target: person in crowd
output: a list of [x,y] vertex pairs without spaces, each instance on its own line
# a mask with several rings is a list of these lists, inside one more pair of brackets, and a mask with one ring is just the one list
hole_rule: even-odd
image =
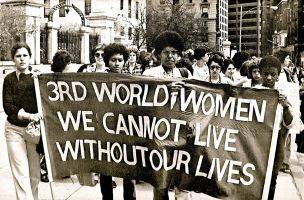
[[260,71],[260,67],[259,66],[256,62],[252,61],[246,61],[244,64],[247,69],[248,73],[247,72],[248,81],[243,84],[243,87],[253,87],[257,86],[262,85],[262,79]]
[[250,60],[250,56],[247,52],[241,51],[242,52],[237,52],[233,57],[232,59],[234,63],[235,68],[235,72],[234,74],[236,85],[242,86],[242,83],[247,81],[247,69],[243,68],[241,74],[241,69],[244,62]]
[[194,56],[193,56],[196,61],[193,65],[192,67],[193,69],[193,78],[196,79],[201,80],[205,80],[209,75],[209,70],[207,65],[208,59],[209,61],[209,56],[206,49],[203,47],[199,47],[194,50]]
[[235,70],[234,63],[231,59],[225,59],[223,65],[222,71],[225,77],[229,79],[233,82],[234,82],[234,74]]
[[108,69],[105,65],[103,57],[104,52],[103,50],[105,46],[105,44],[100,44],[96,46],[92,49],[90,63],[92,64],[85,64],[80,67],[77,72],[106,72]]
[[[275,197],[274,196],[276,185],[276,181],[278,174],[278,172],[282,165],[284,158],[284,150],[285,142],[288,132],[292,125],[293,117],[290,110],[290,103],[287,98],[288,97],[281,93],[279,95],[279,102],[282,107],[281,113],[282,119],[278,136],[274,164],[271,181],[269,195],[268,199],[271,200]],[[262,86],[266,88],[276,89],[276,83],[278,79],[281,72],[281,64],[279,60],[273,56],[265,56],[260,62],[260,66],[261,74],[263,81]]]
[[[275,51],[274,56],[278,58],[281,64],[281,69],[278,80],[277,86],[279,90],[284,91],[288,94],[288,90],[289,84],[287,83],[294,83],[295,81],[294,79],[293,81],[292,73],[289,68],[290,64],[291,64],[290,53],[289,51],[280,49],[282,50]],[[289,133],[288,136],[286,139],[286,145],[284,162],[283,162],[281,170],[283,172],[290,172],[290,162],[291,140],[291,136]]]
[[69,71],[69,66],[71,63],[72,58],[70,54],[65,50],[58,50],[53,57],[51,66],[51,70],[52,72],[56,72],[65,73]]
[[38,122],[42,117],[38,114],[36,96],[34,86],[34,82],[31,71],[29,69],[30,60],[32,55],[30,47],[25,43],[16,43],[11,50],[11,56],[14,62],[16,70],[5,77],[3,85],[3,107],[7,116],[7,120],[5,126],[5,135],[7,144],[8,156],[16,192],[16,196],[18,200],[29,199],[38,199],[38,186],[40,179],[40,160],[38,152],[36,150],[36,144],[31,143],[26,141],[23,136],[27,125],[32,121]]
[[193,70],[192,65],[190,60],[186,57],[187,58],[181,58],[181,59],[177,61],[176,66],[177,68],[182,69],[187,69],[191,74],[192,76],[193,74]]
[[[302,111],[301,116],[302,123],[304,120],[304,112],[303,114],[304,108],[304,68],[303,66],[300,70],[299,76],[300,92],[300,100],[301,102],[300,107],[300,111]],[[297,152],[304,153],[304,130],[303,130],[298,134],[296,135],[297,151]],[[301,163],[303,163],[302,161]]]
[[125,65],[123,66],[122,73],[137,75],[141,75],[142,73],[142,69],[140,64],[138,63],[137,62],[137,53],[138,51],[136,47],[130,47],[128,50],[129,54],[129,58]]
[[[104,60],[105,64],[108,69],[108,73],[122,73],[124,64],[127,62],[128,58],[128,52],[126,48],[121,44],[111,43],[104,48]],[[103,196],[103,200],[113,200],[113,198],[112,177],[101,174],[100,175],[100,186],[101,192]],[[136,199],[135,186],[135,181],[129,180],[131,179],[124,178],[123,181],[123,196],[125,200],[132,200]]]
[[141,65],[142,71],[142,72],[149,68],[154,67],[154,61],[152,55],[152,53],[150,52],[145,51],[141,51],[139,55],[139,64]]
[[[185,73],[180,70],[180,69],[176,67],[177,58],[179,53],[181,53],[184,47],[184,42],[181,36],[177,32],[171,31],[166,31],[159,34],[154,41],[155,45],[155,55],[160,59],[160,65],[156,67],[145,70],[143,73],[144,76],[150,76],[158,78],[168,78],[166,79],[174,78],[189,77],[190,75],[189,71]],[[154,195],[153,200],[169,200],[168,192],[169,188],[154,188]],[[191,197],[190,192],[174,187],[175,199],[190,199]]]
[[284,85],[284,82],[295,82],[292,77],[291,75],[291,71],[290,71],[289,67],[291,63],[290,54],[290,52],[285,50],[279,50],[274,53],[274,56],[278,58],[281,63],[281,71],[279,77],[279,81],[283,83]]
[[221,71],[224,65],[224,58],[221,56],[217,54],[211,54],[209,59],[207,63],[207,65],[209,69],[209,75],[203,80],[212,83],[220,83],[229,84],[233,85],[233,83],[230,79],[226,77],[221,75]]

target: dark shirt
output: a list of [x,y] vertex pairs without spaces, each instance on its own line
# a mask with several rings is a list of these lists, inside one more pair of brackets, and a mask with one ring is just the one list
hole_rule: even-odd
[[32,113],[37,113],[37,107],[35,89],[34,85],[34,81],[31,74],[25,74],[22,78],[20,74],[20,80],[17,79],[16,71],[7,75],[4,80],[3,87],[3,106],[4,110],[7,115],[7,120],[12,124],[17,126],[26,127],[30,121],[26,120],[18,120],[18,114],[19,110],[23,108],[25,112]]

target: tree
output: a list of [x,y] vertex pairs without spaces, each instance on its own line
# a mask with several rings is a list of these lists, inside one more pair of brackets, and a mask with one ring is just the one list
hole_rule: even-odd
[[25,33],[30,32],[32,32],[34,29],[32,25],[27,24],[27,18],[25,14],[25,11],[18,7],[13,6],[1,5],[0,6],[0,59],[1,61],[6,60],[10,60],[10,51],[9,51],[14,43],[23,40],[24,37],[25,39]]
[[163,3],[160,8],[156,9],[152,8],[147,15],[147,47],[153,47],[153,43],[154,39],[160,32],[168,30],[172,30],[178,32],[182,36],[185,41],[185,48],[192,48],[196,46],[204,44],[208,42],[208,29],[203,19],[195,17],[195,13],[190,10],[182,3],[177,4],[176,2],[168,0],[163,0]]
[[144,7],[138,14],[138,19],[132,21],[132,19],[128,18],[123,18],[123,21],[131,28],[128,34],[129,34],[128,36],[133,39],[133,45],[136,45],[138,49],[146,45],[147,34],[146,27],[146,22],[147,24],[146,17],[146,12]]

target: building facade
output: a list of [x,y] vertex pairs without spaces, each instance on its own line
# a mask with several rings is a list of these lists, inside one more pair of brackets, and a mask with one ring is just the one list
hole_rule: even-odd
[[229,3],[229,39],[232,44],[232,48],[238,51],[242,50],[246,51],[252,55],[258,56],[262,56],[267,54],[271,54],[272,44],[273,18],[273,4],[272,0],[230,0]]
[[[147,12],[153,10],[161,10],[164,5],[169,3],[173,4],[178,4],[183,6],[190,12],[194,13],[196,19],[201,19],[206,27],[207,25],[208,34],[207,45],[212,49],[222,51],[223,49],[223,43],[228,37],[228,0],[147,0]],[[168,11],[163,10],[167,13]]]
[[31,33],[26,33],[25,40],[30,46],[33,52],[33,64],[50,63],[55,52],[59,49],[65,49],[71,51],[79,58],[76,62],[81,63],[89,63],[89,53],[93,46],[99,43],[104,43],[108,44],[112,42],[118,42],[127,45],[137,45],[133,42],[138,38],[134,38],[135,28],[139,25],[141,16],[145,16],[146,2],[145,0],[56,0],[0,0],[0,5],[10,5],[19,7],[23,9],[27,18],[27,23],[36,25],[35,31]]
[[303,66],[304,62],[303,49],[303,17],[303,4],[303,0],[286,0],[284,1],[276,1],[278,8],[275,12],[275,18],[276,22],[274,26],[273,39],[273,47],[274,51],[278,51],[279,49],[283,49],[288,51],[291,53],[292,59],[297,66]]

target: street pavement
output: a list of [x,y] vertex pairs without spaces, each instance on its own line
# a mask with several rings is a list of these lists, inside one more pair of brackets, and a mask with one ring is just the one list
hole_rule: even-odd
[[[70,176],[72,177],[51,183],[39,183],[39,199],[44,200],[53,200],[51,199],[60,200],[90,200],[101,199],[101,195],[98,183],[95,187],[83,186],[79,184],[76,176]],[[303,170],[304,164],[304,155],[300,154],[293,154],[292,158],[291,173],[279,173],[278,180],[275,196],[275,200],[302,200],[301,196],[304,197],[304,174]],[[0,200],[9,200],[16,199],[15,194],[14,186],[7,155],[6,144],[4,134],[5,114],[0,111]],[[152,186],[146,183],[136,184],[136,194],[138,200],[153,200],[153,190]],[[116,178],[115,180],[118,186],[114,190],[114,200],[122,200],[123,189],[122,186],[122,179]],[[205,195],[192,192],[191,194],[193,200],[212,200],[216,199]],[[171,191],[169,194],[170,200],[174,200],[174,195]]]

